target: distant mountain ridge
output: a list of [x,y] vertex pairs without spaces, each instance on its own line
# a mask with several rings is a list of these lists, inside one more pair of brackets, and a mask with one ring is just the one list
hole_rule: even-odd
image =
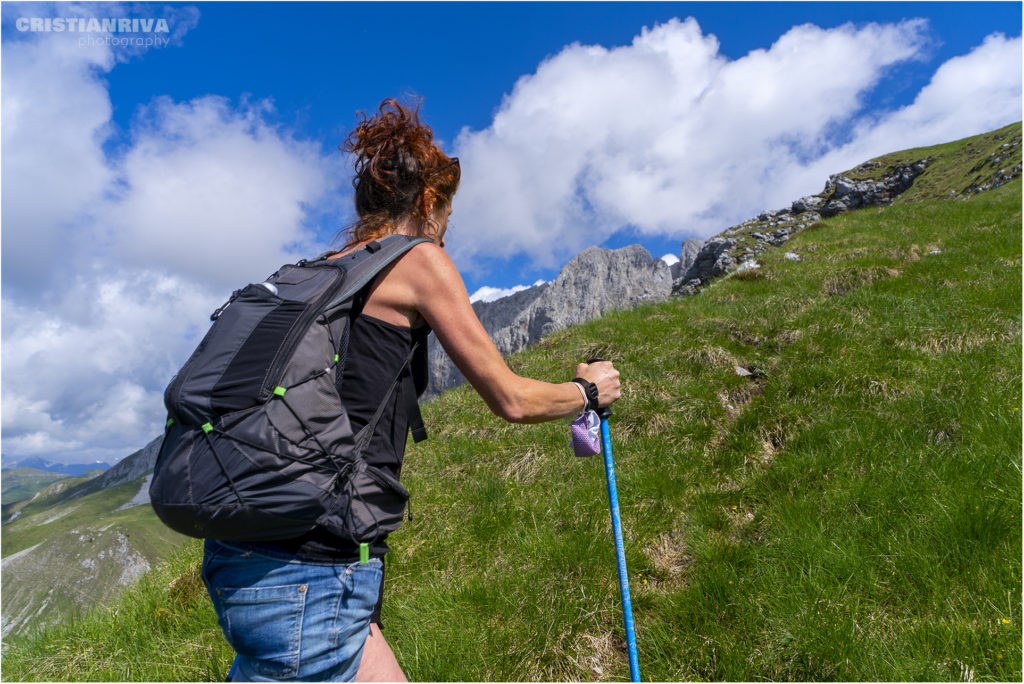
[[[108,470],[100,475],[68,490],[60,500],[66,501],[133,481],[150,473],[154,469],[156,458],[163,439],[162,435],[153,440],[142,449],[123,459]],[[145,497],[140,503],[149,503],[147,487]]]
[[[658,301],[666,298],[671,294],[672,278],[670,267],[659,258],[652,258],[647,250],[637,244],[616,250],[591,247],[575,256],[552,282],[540,284],[491,302],[475,302],[472,307],[502,356],[509,356],[547,335],[572,325],[596,318],[611,310],[633,307],[642,302]],[[429,341],[430,384],[428,388],[429,396],[434,396],[465,381],[433,335]]]
[[37,457],[9,463],[4,462],[1,470],[10,470],[18,468],[31,468],[52,473],[59,473],[74,476],[79,476],[94,470],[106,470],[112,467],[108,464],[100,461],[88,464],[65,464],[48,461]]
[[31,468],[4,469],[2,477],[2,504],[4,508],[30,498],[46,487],[54,482],[71,477],[61,473],[54,473]]

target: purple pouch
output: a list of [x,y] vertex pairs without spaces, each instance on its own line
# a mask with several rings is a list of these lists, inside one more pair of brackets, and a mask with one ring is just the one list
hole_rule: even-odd
[[600,419],[595,411],[591,410],[583,413],[571,422],[571,444],[576,457],[590,457],[601,453]]

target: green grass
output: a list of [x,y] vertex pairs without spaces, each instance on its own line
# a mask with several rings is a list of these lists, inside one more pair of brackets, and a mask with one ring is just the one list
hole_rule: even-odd
[[225,681],[233,654],[222,638],[198,572],[201,544],[193,540],[177,551],[164,565],[149,573],[126,595],[109,607],[94,611],[79,621],[50,628],[43,634],[29,639],[17,638],[6,641],[3,662],[3,679],[12,681]]
[[121,505],[127,503],[140,489],[142,478],[85,496],[67,501],[55,507],[31,512],[4,526],[3,531],[3,557],[7,556],[53,538],[91,527],[119,525],[137,533],[138,542],[146,546],[156,543],[163,546],[181,538],[160,523],[149,506],[137,506],[121,509]]
[[133,498],[143,484],[143,478],[80,497],[54,503],[79,481],[73,478],[55,483],[21,509],[17,519],[3,526],[3,609],[5,630],[10,629],[9,637],[42,625],[71,619],[115,597],[141,573],[163,560],[186,539],[165,527],[148,506],[121,507]]
[[[886,155],[873,160],[879,163],[878,167],[842,174],[855,179],[871,178],[879,179],[890,169],[932,157],[938,159],[938,164],[930,164],[909,190],[897,199],[896,203],[919,201],[925,199],[944,199],[951,195],[963,193],[973,184],[979,184],[989,179],[1001,169],[1009,170],[1021,164],[1022,156],[1021,142],[1022,124],[1017,122],[996,131],[936,146],[912,149]],[[1004,144],[1011,146],[1003,149]]]
[[[1021,680],[1021,182],[960,202],[926,200],[844,214],[762,256],[761,277],[719,279],[698,296],[639,307],[557,333],[509,362],[517,372],[554,381],[567,381],[577,360],[596,355],[615,360],[625,383],[611,426],[641,671],[645,680]],[[433,439],[410,447],[402,477],[411,491],[414,518],[389,539],[385,634],[412,680],[598,680],[629,678],[602,461],[572,458],[566,422],[514,427],[492,417],[472,390],[460,387],[423,407]],[[3,655],[4,678],[19,680],[221,680],[231,660],[197,576],[199,547],[193,543],[168,567],[152,575],[114,607],[29,639],[12,639]],[[737,376],[737,366],[763,368],[764,376]],[[802,255],[798,264],[782,257],[785,250]]]
[[87,474],[83,476],[65,476],[44,486],[32,497],[3,506],[2,515],[5,525],[19,518],[27,517],[46,510],[59,503],[61,499],[67,496],[76,488],[89,482],[95,475],[91,476]]
[[[1020,183],[964,203],[924,202],[844,215],[786,244],[804,258],[796,265],[777,253],[765,254],[762,279],[728,278],[693,298],[616,314],[557,335],[513,363],[527,374],[562,380],[572,361],[596,353],[617,361],[627,385],[611,422],[642,671],[651,680],[710,679],[959,679],[968,669],[976,679],[1015,679],[1020,675]],[[410,454],[407,476],[423,520],[396,534],[386,617],[399,658],[415,679],[624,679],[627,674],[601,463],[569,458],[564,423],[523,429],[484,416],[483,404],[464,388],[431,406],[426,415],[438,438]],[[735,375],[735,365],[763,367],[768,377],[755,382]],[[486,656],[471,657],[479,643]]]
[[13,504],[29,499],[46,487],[56,481],[70,478],[67,474],[47,472],[33,468],[17,468],[2,471],[2,505],[6,511]]

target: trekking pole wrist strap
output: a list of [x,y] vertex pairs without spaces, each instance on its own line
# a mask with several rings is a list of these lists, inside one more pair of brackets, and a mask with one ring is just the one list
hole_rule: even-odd
[[572,415],[575,416],[581,415],[586,412],[589,405],[589,399],[586,393],[586,390],[582,384],[578,382],[573,381],[572,385],[573,384],[577,387],[580,392],[584,402],[582,407],[578,412],[574,411]]
[[598,389],[595,383],[590,382],[580,377],[576,377],[572,380],[584,391],[584,395],[587,402],[583,410],[597,410],[599,407],[599,398]]

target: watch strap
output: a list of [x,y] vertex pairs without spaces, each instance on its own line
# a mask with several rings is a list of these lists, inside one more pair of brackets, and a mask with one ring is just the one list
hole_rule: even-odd
[[597,410],[599,407],[599,402],[598,389],[595,383],[586,380],[580,377],[576,377],[572,381],[578,384],[584,389],[588,403],[584,410]]

